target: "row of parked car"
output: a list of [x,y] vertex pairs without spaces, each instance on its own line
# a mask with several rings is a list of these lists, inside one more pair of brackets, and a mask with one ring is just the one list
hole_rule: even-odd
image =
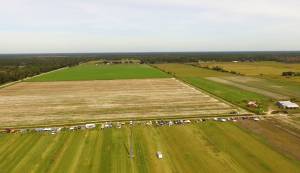
[[[138,121],[116,122],[108,122],[100,123],[99,126],[100,129],[112,128],[116,128],[119,129],[126,125],[131,126],[137,125],[158,126],[156,127],[164,126],[183,125],[187,124],[191,124],[192,122],[199,123],[199,122],[212,121],[225,122],[230,121],[235,122],[239,120],[243,120],[250,119],[257,121],[261,120],[261,117],[255,116],[244,116],[240,117],[229,117],[201,118],[189,120],[190,119],[186,119],[164,120],[158,120]],[[91,123],[82,125],[77,125],[66,127],[51,127],[39,128],[19,129],[15,129],[7,128],[1,131],[1,132],[8,133],[16,133],[35,132],[44,132],[52,134],[54,134],[58,133],[63,130],[66,131],[72,131],[88,129],[93,129],[97,127],[98,126],[94,123]]]

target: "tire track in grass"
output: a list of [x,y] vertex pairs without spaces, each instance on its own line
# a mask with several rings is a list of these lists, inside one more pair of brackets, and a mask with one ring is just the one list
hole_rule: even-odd
[[101,159],[100,170],[99,172],[107,173],[111,172],[112,162],[111,154],[113,149],[112,132],[113,129],[104,129],[103,132],[103,143],[101,149]]
[[13,150],[19,148],[17,147],[21,145],[25,142],[24,141],[28,140],[28,137],[22,136],[18,136],[20,135],[16,136],[15,135],[11,138],[14,139],[10,141],[10,142],[3,146],[2,147],[0,151],[1,151],[0,158],[0,170],[5,170],[6,166],[5,168],[7,162],[9,162],[9,159],[8,161],[7,157],[9,154],[9,153],[13,152]]
[[[268,165],[263,165],[260,163],[260,159],[255,157],[256,156],[252,153],[244,149],[243,145],[251,145],[252,147],[256,147],[251,144],[251,141],[248,141],[243,144],[243,143],[237,141],[228,135],[228,132],[221,128],[215,123],[211,122],[202,127],[202,129],[205,133],[207,136],[207,138],[210,142],[212,144],[219,150],[226,153],[241,166],[245,170],[250,173],[251,172],[257,172],[255,171],[264,172],[269,172],[271,171]],[[238,129],[237,131],[233,132],[233,134],[238,136],[241,137],[238,133]]]
[[72,138],[69,145],[67,147],[63,154],[62,154],[60,162],[56,168],[57,169],[53,169],[55,173],[59,173],[60,172],[65,173],[69,173],[67,172],[74,173],[69,170],[74,168],[71,167],[75,166],[72,164],[77,161],[78,157],[78,153],[80,153],[80,145],[85,142],[82,140],[87,132],[87,131],[83,130],[85,131],[81,131],[70,133],[72,136]]
[[8,156],[8,159],[11,161],[7,164],[6,165],[6,169],[8,170],[12,170],[24,157],[27,154],[31,151],[40,140],[42,136],[39,134],[33,134],[28,141],[29,142],[24,143],[24,145],[23,145],[16,150],[17,151]]
[[194,133],[192,125],[188,126],[182,126],[164,127],[160,128],[162,136],[166,143],[168,155],[170,157],[174,167],[174,172],[234,172],[229,166],[224,164],[217,158],[215,156],[211,149],[205,146],[205,139],[199,138],[199,134]]
[[239,165],[231,156],[226,153],[221,151],[216,147],[215,147],[213,143],[210,143],[208,138],[205,134],[199,127],[199,126],[203,126],[203,124],[199,124],[201,125],[194,125],[193,127],[196,134],[197,132],[199,139],[200,137],[202,141],[203,139],[203,145],[210,150],[210,151],[216,158],[216,160],[219,160],[223,165],[227,165],[230,169],[233,169],[229,171],[231,172],[239,172],[237,173],[247,172],[244,168]]
[[30,172],[36,163],[40,162],[41,155],[42,155],[45,148],[46,148],[50,141],[50,138],[51,136],[47,134],[43,134],[34,145],[29,150],[22,158],[14,167],[12,170],[12,172]]
[[50,148],[46,150],[46,153],[43,153],[42,158],[42,160],[38,163],[37,167],[36,167],[34,172],[40,173],[43,172],[49,172],[49,171],[53,166],[54,161],[55,163],[55,158],[59,155],[64,146],[65,142],[68,140],[69,136],[69,134],[63,132],[58,135],[60,136],[58,140],[56,142],[56,138],[52,143],[52,145],[47,148]]
[[101,154],[102,144],[104,139],[103,138],[103,133],[101,130],[101,134],[100,132],[98,136],[97,134],[95,145],[94,144],[95,148],[95,151],[93,155],[92,154],[92,159],[91,172],[99,172],[101,164],[101,160],[102,152]]
[[135,157],[134,159],[137,170],[138,173],[145,173],[149,172],[149,155],[146,144],[143,140],[142,138],[143,134],[140,127],[135,127],[133,131],[133,135],[134,141],[133,141],[135,148],[134,147],[135,153]]
[[[4,141],[2,141],[3,143],[2,145],[1,143],[0,150],[1,155],[0,156],[3,154],[4,150],[8,151],[7,150],[10,148],[8,147],[12,147],[17,140],[21,140],[19,139],[20,137],[20,135],[4,135],[7,137],[5,138],[0,139]],[[6,138],[8,138],[7,142],[6,139]]]
[[127,142],[127,131],[122,129],[113,129],[112,137],[113,141],[113,148],[111,151],[113,152],[111,153],[112,165],[111,172],[118,173],[126,172],[130,172],[130,168],[131,166],[129,157],[127,152],[125,146]]
[[1,151],[0,160],[1,163],[2,159],[1,161],[2,157],[6,155],[6,154],[11,152],[15,150],[16,146],[17,148],[19,144],[20,145],[24,142],[21,142],[26,140],[28,136],[20,135],[12,135],[12,140],[9,140],[11,141],[7,143],[3,146],[2,147],[0,151]]
[[66,133],[68,132],[64,133],[66,140],[64,141],[58,141],[61,143],[58,143],[57,147],[51,157],[49,158],[50,162],[47,163],[43,172],[56,173],[55,171],[59,165],[62,161],[63,156],[66,150],[69,146],[71,142],[74,137],[74,134],[77,132],[71,133]]
[[95,151],[97,136],[97,130],[92,130],[94,131],[88,131],[90,132],[86,134],[89,136],[87,136],[81,153],[80,156],[81,159],[79,163],[78,163],[74,172],[82,173],[83,172],[91,172],[92,164],[92,162],[91,164],[93,158],[97,153],[93,152]]
[[101,158],[100,171],[98,172],[103,172],[107,173],[112,172],[120,173],[125,172],[133,172],[129,170],[131,170],[131,166],[129,156],[127,150],[129,151],[129,147],[127,146],[128,140],[126,133],[126,130],[114,129],[107,129],[103,130],[103,142],[101,150]]
[[[157,150],[159,144],[156,144],[156,142],[160,142],[156,139],[158,138],[153,134],[152,128],[148,127],[150,128],[145,127],[147,128],[141,128],[141,140],[140,140],[142,147],[143,145],[147,153],[147,161],[148,159],[147,165],[149,172],[157,172],[160,170],[158,169],[157,169],[159,162],[155,162],[158,161],[155,157],[154,157]],[[165,173],[167,172],[163,169],[159,171],[161,171]]]
[[230,123],[210,123],[209,125],[203,128],[203,130],[207,135],[211,141],[218,149],[227,153],[249,172],[297,172],[300,168],[294,165],[290,162],[284,157],[263,143],[253,136],[243,131],[236,126]]
[[[158,131],[158,128],[150,127],[144,129],[144,136],[143,134],[144,139],[148,145],[148,149],[150,161],[151,166],[150,167],[150,172],[162,172],[167,173],[174,172],[171,166],[172,164],[168,155],[166,151],[166,148],[164,144],[164,139],[163,139]],[[156,152],[159,151],[163,152],[164,158],[162,159],[158,159],[156,155]]]
[[[244,145],[246,151],[252,152],[256,152],[252,154],[256,156],[254,157],[260,158],[261,162],[264,162],[261,164],[264,168],[266,166],[264,165],[269,165],[272,170],[272,172],[296,172],[298,173],[300,169],[300,162],[296,160],[287,157],[282,154],[278,151],[277,151],[270,146],[264,141],[260,138],[250,133],[236,125],[232,124],[229,124],[225,126],[222,126],[224,130],[229,132],[229,136],[236,139],[240,139],[242,138],[238,138],[232,133],[237,129],[248,138],[246,140],[248,144],[250,140],[250,139],[254,141],[252,142],[257,144],[257,149],[255,150],[249,145]],[[232,127],[234,128],[229,128]]]
[[9,134],[3,135],[5,134],[0,134],[0,149],[1,147],[1,146],[7,143],[9,141],[7,140],[12,140],[12,135],[7,135]]
[[174,143],[174,141],[170,141],[170,139],[165,137],[165,135],[171,135],[169,134],[165,134],[167,133],[162,131],[164,130],[160,128],[155,129],[155,130],[160,139],[163,139],[160,141],[162,144],[162,148],[160,148],[164,151],[162,151],[164,154],[164,159],[168,159],[170,164],[172,168],[172,172],[184,172],[184,169],[179,166],[180,165],[178,160],[173,158],[175,157],[171,155],[174,154],[175,152],[171,145],[168,143]]
[[[77,148],[74,150],[74,154],[73,161],[71,163],[69,170],[65,172],[67,172],[74,173],[79,167],[77,166],[80,166],[79,162],[81,162],[84,157],[80,157],[83,155],[84,147],[88,147],[86,146],[85,145],[89,135],[91,132],[89,130],[85,130],[87,131],[83,132],[84,136],[82,137],[80,137],[80,143],[79,143]],[[83,170],[86,172],[87,172],[87,170]],[[93,147],[89,147],[87,148],[91,148]],[[86,157],[89,158],[89,156]]]
[[10,158],[14,156],[11,155],[13,155],[21,148],[29,142],[30,142],[31,138],[33,138],[33,134],[28,135],[30,136],[20,136],[20,138],[16,137],[16,140],[9,146],[8,147],[5,151],[1,153],[0,158],[0,169],[4,164],[6,167],[6,162],[10,162],[11,161]]
[[51,151],[55,145],[56,145],[57,141],[62,140],[60,139],[64,136],[60,134],[56,135],[54,138],[51,136],[47,136],[49,137],[49,141],[47,141],[49,145],[44,147],[47,148],[43,151],[41,151],[41,153],[40,157],[36,158],[37,161],[35,163],[30,170],[31,173],[38,172],[37,170],[39,169],[39,168],[48,157],[51,152]]

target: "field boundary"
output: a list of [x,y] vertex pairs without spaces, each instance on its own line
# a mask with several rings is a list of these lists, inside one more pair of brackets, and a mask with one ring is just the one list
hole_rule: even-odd
[[33,75],[35,76],[28,77],[15,81],[14,81],[0,85],[0,89],[11,86],[18,83],[23,82],[30,82],[25,80],[28,80],[35,77],[50,73],[61,70],[69,67],[63,67],[61,68],[50,71],[38,74],[39,75]]
[[[189,86],[190,87],[202,92],[214,98],[231,106],[240,110],[242,110],[246,112],[247,112],[247,114],[253,115],[254,113],[241,107],[230,102],[209,92],[200,88],[197,87],[191,84],[183,79],[180,78],[173,74],[170,74],[159,68],[155,66],[151,65],[149,66],[153,66],[151,67],[156,68],[161,71],[170,75],[177,80]],[[187,64],[185,65],[189,65],[191,64]]]

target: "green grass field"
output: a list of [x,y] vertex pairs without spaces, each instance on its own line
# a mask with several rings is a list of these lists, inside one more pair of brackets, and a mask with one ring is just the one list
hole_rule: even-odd
[[[225,77],[232,76],[232,74],[224,73],[206,69],[195,67],[190,65],[178,64],[158,64],[157,67],[167,72],[171,72],[173,74],[177,77],[194,86],[204,90],[225,100],[234,104],[242,107],[256,112],[260,112],[264,110],[266,111],[272,103],[272,99],[263,95],[248,91],[232,86],[212,81],[207,79],[207,77]],[[261,108],[248,108],[246,105],[248,100],[254,100],[260,103]]]
[[300,91],[299,93],[300,85],[300,77],[285,77],[281,76],[282,72],[292,71],[295,72],[300,72],[300,64],[291,64],[278,62],[266,61],[264,62],[240,62],[236,63],[230,62],[210,62],[206,63],[196,64],[194,65],[203,66],[208,66],[210,67],[215,66],[219,66],[223,68],[228,71],[233,71],[238,72],[246,76],[231,75],[227,73],[223,73],[227,75],[222,75],[224,76],[219,75],[218,77],[228,81],[233,82],[239,85],[243,85],[247,87],[257,88],[259,90],[264,90],[268,92],[271,92],[278,95],[285,96],[286,97],[277,98],[277,100],[286,100],[291,99],[295,101],[300,104]]
[[103,80],[124,79],[133,79],[156,78],[165,78],[170,76],[156,69],[144,64],[129,64],[107,65],[85,64],[81,65],[52,72],[29,79],[28,82],[37,82],[60,81],[69,81],[92,80]]
[[184,78],[184,80],[193,85],[196,87],[200,88],[214,95],[216,95],[222,98],[227,101],[231,102],[244,108],[249,109],[246,105],[249,100],[254,100],[258,102],[262,107],[262,110],[251,109],[254,111],[258,111],[259,112],[263,110],[266,111],[271,102],[272,102],[271,99],[266,97],[262,95],[257,94],[253,92],[249,92],[238,88],[227,85],[220,84],[212,81],[200,78]]
[[[130,160],[129,153],[130,130],[128,127],[120,129],[90,130],[71,132],[62,132],[56,135],[33,133],[26,134],[0,135],[0,168],[1,172],[15,172],[17,173],[36,172],[40,173],[45,172],[61,172],[65,173],[84,172],[153,172],[228,172],[258,172],[262,173],[267,172],[284,172],[295,173],[300,170],[300,162],[274,150],[261,139],[243,130],[233,123],[228,123],[207,122],[205,123],[186,126],[162,127],[159,128],[139,126],[132,128],[133,140],[134,158]],[[157,151],[162,151],[164,158],[161,160],[157,159],[155,155]]]

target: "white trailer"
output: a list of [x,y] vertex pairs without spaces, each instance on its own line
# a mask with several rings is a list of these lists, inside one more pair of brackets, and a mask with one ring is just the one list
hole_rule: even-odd
[[86,124],[85,127],[87,129],[91,129],[96,127],[96,125],[94,124]]

